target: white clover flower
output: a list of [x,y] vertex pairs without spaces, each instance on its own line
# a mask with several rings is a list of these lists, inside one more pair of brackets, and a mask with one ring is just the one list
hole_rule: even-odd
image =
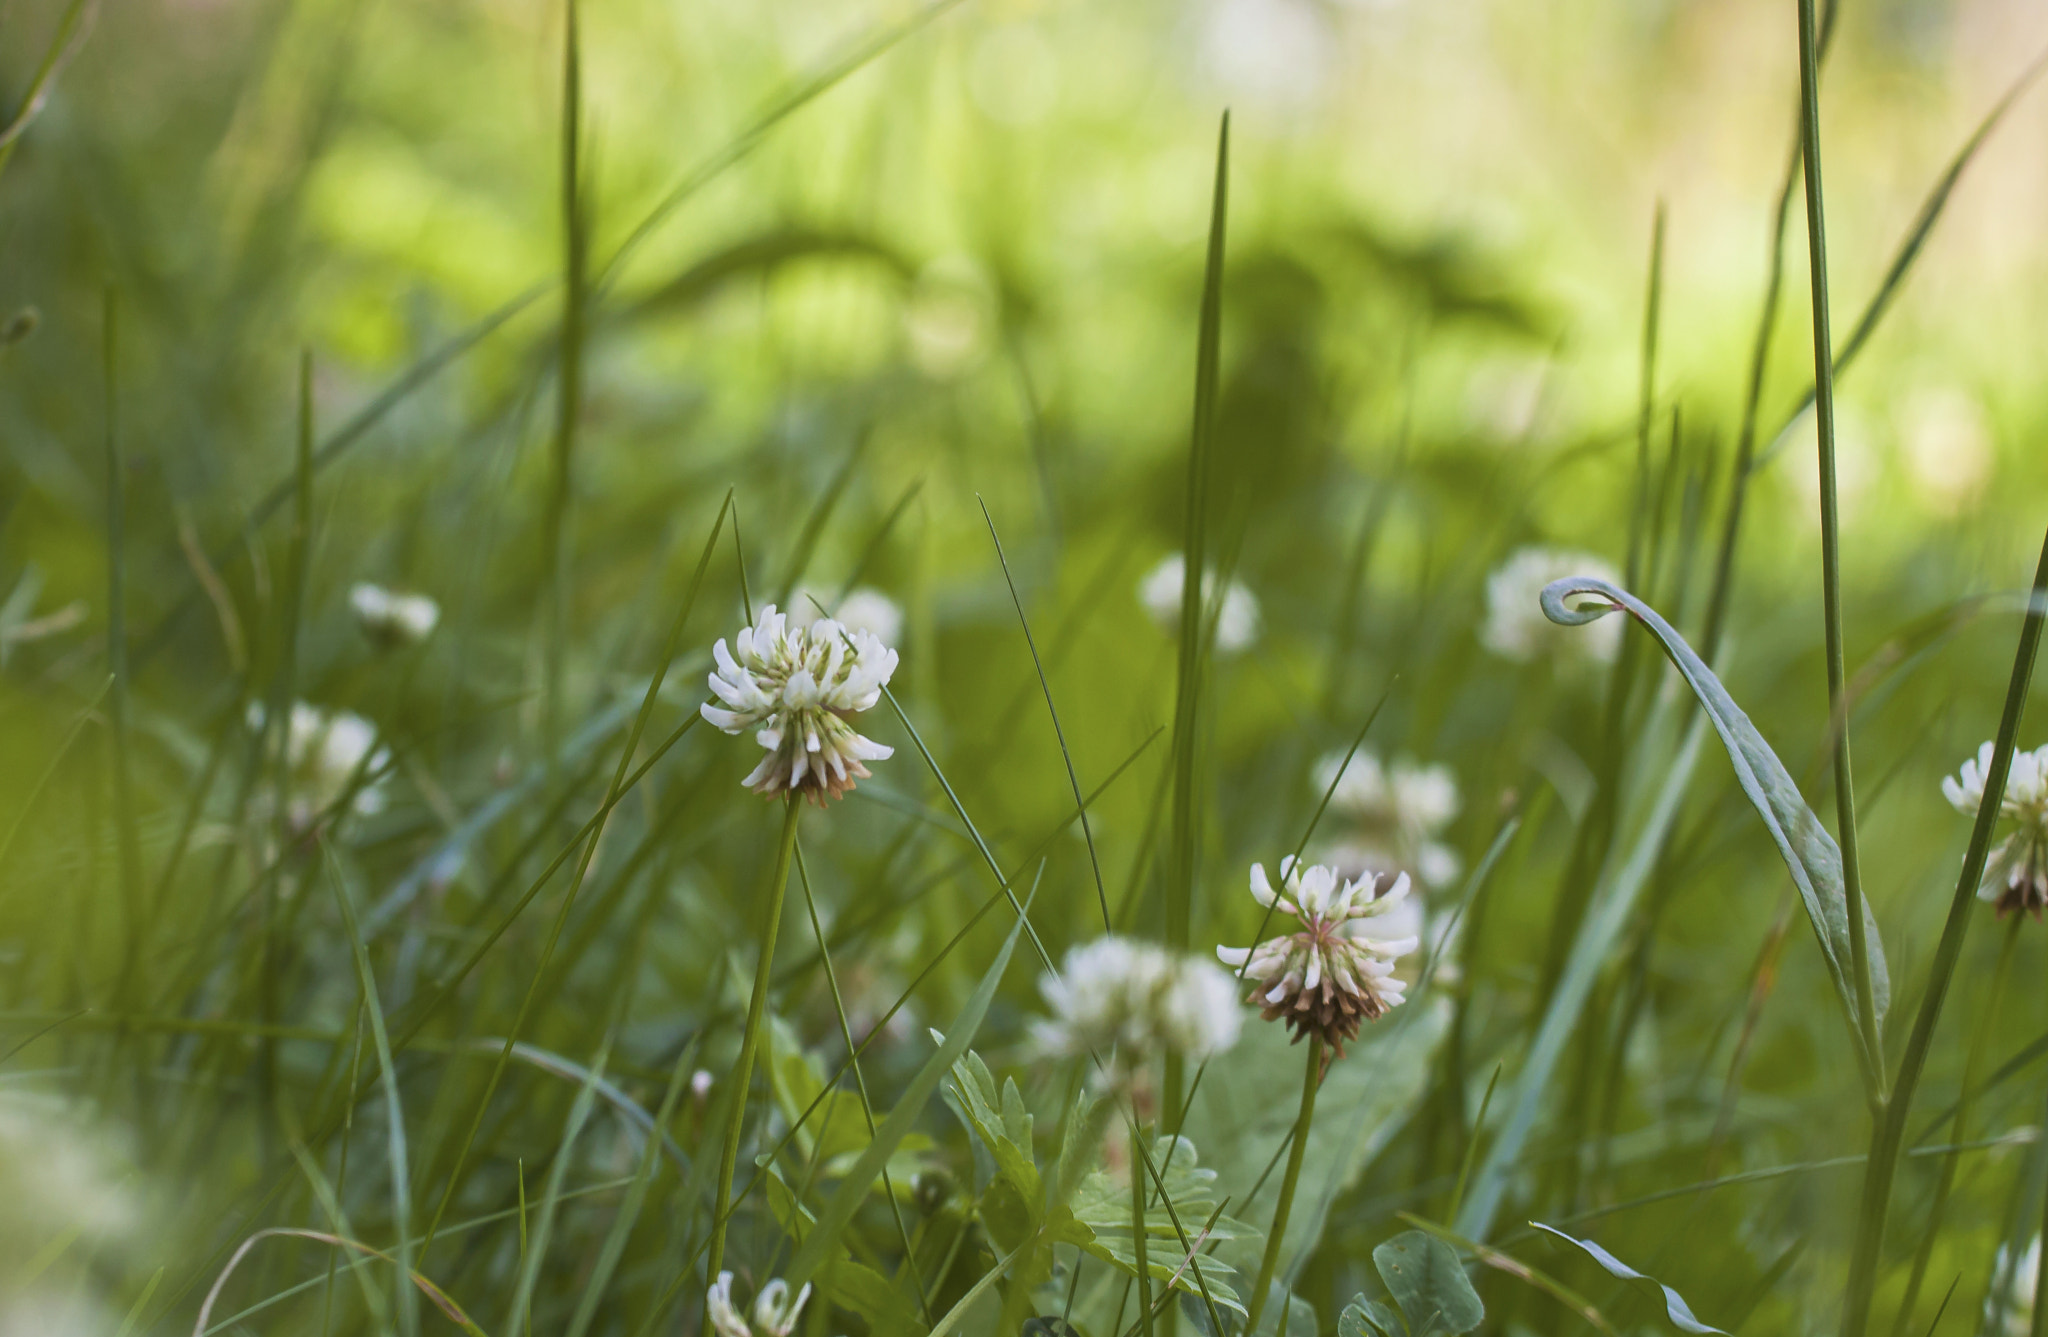
[[1486,589],[1487,617],[1481,640],[1488,650],[1514,662],[1525,663],[1540,658],[1551,658],[1562,664],[1603,665],[1612,662],[1620,649],[1624,618],[1607,618],[1578,627],[1565,627],[1551,622],[1540,609],[1540,593],[1550,582],[1569,576],[1591,576],[1619,585],[1620,577],[1608,563],[1587,553],[1539,547],[1525,547],[1516,551],[1489,576]]
[[[303,833],[319,815],[340,799],[360,768],[367,779],[351,799],[350,810],[367,817],[384,810],[381,770],[389,763],[389,749],[377,745],[377,728],[362,717],[346,710],[330,712],[303,702],[294,702],[287,716],[284,759],[289,777],[287,820],[292,829]],[[267,712],[261,703],[252,703],[246,717],[251,730],[262,730]]]
[[426,595],[394,592],[368,582],[359,582],[350,589],[349,601],[361,629],[377,647],[388,649],[417,643],[429,636],[438,624],[440,609],[436,601]]
[[823,597],[822,592],[800,587],[791,595],[791,619],[800,622],[822,616],[829,617],[848,630],[868,632],[885,644],[893,644],[899,639],[904,620],[903,610],[892,598],[873,588],[862,586],[848,591],[835,602]]
[[743,783],[766,797],[789,791],[822,805],[828,797],[840,797],[870,773],[862,762],[889,758],[894,749],[861,736],[848,719],[875,706],[899,659],[877,636],[821,618],[801,626],[768,604],[751,627],[742,627],[729,651],[725,639],[716,642],[710,688],[723,706],[707,703],[700,710],[705,720],[732,735],[758,724],[757,740],[769,753]]
[[[1225,653],[1236,653],[1249,647],[1257,638],[1261,623],[1260,602],[1242,582],[1233,579],[1224,586],[1220,605],[1214,609],[1216,649]],[[1162,560],[1139,584],[1139,598],[1156,624],[1171,631],[1178,628],[1184,594],[1186,565],[1184,556],[1176,553]],[[1216,599],[1214,571],[1203,577],[1202,598],[1206,604]]]
[[1298,1038],[1316,1033],[1341,1057],[1344,1043],[1355,1038],[1362,1022],[1376,1019],[1403,1001],[1406,985],[1394,976],[1394,961],[1418,947],[1417,936],[1371,937],[1358,921],[1385,916],[1402,904],[1410,886],[1407,874],[1380,874],[1346,882],[1334,868],[1321,865],[1304,868],[1291,856],[1282,862],[1283,888],[1274,890],[1262,865],[1251,867],[1251,894],[1261,904],[1294,921],[1285,931],[1250,948],[1218,947],[1218,957],[1256,983],[1248,1001],[1260,1004],[1264,1020],[1284,1019]]
[[707,1306],[712,1326],[718,1337],[789,1337],[811,1292],[811,1286],[807,1283],[792,1299],[788,1284],[780,1278],[771,1280],[756,1296],[750,1324],[733,1305],[730,1296],[733,1273],[723,1270],[708,1291]]
[[1128,1085],[1147,1057],[1170,1051],[1200,1061],[1234,1045],[1241,1021],[1230,977],[1202,958],[1176,955],[1154,944],[1106,935],[1068,950],[1061,974],[1042,977],[1039,987],[1054,1016],[1033,1026],[1034,1041],[1042,1053],[1061,1058],[1095,1055],[1110,1065],[1094,1079],[1109,1089]]
[[[1981,899],[1994,902],[2000,917],[2017,910],[2030,911],[2038,921],[2048,904],[2048,745],[2032,751],[2015,751],[2000,806],[2000,815],[2012,823],[2011,833],[1991,852],[1978,893]],[[1957,776],[1943,778],[1943,796],[1961,813],[1974,817],[1981,805],[1995,749],[1994,742],[1985,741],[1975,757],[1965,761]]]

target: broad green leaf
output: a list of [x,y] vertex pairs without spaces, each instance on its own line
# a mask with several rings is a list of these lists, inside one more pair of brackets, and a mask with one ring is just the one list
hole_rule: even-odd
[[[1805,801],[1783,764],[1707,665],[1654,609],[1624,590],[1594,577],[1569,577],[1547,585],[1540,597],[1545,616],[1562,625],[1585,625],[1617,607],[1627,611],[1656,636],[1670,660],[1689,684],[1723,743],[1742,789],[1764,822],[1797,887],[1856,1036],[1856,988],[1851,972],[1850,939],[1841,859],[1837,845]],[[1874,1007],[1880,1023],[1889,1007],[1889,978],[1875,920],[1866,901],[1863,908]],[[1571,607],[1565,601],[1574,595],[1597,595],[1611,606]],[[1865,1054],[1866,1071],[1874,1070],[1874,1056]]]
[[1530,1225],[1571,1244],[1583,1251],[1611,1275],[1657,1293],[1672,1324],[1686,1332],[1696,1334],[1718,1334],[1722,1337],[1728,1337],[1724,1330],[1707,1325],[1697,1319],[1686,1302],[1675,1290],[1628,1266],[1599,1245],[1589,1240],[1578,1239],[1552,1227],[1532,1221]]
[[1406,1321],[1410,1337],[1424,1337],[1433,1332],[1460,1334],[1475,1329],[1484,1317],[1484,1309],[1457,1256],[1448,1245],[1418,1230],[1409,1230],[1378,1246],[1373,1253],[1375,1265]]

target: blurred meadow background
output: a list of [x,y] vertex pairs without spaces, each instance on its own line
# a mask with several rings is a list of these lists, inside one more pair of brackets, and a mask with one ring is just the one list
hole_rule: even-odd
[[[1967,851],[2040,856],[2048,764],[2022,755],[1995,832],[1941,787],[1999,728],[2048,491],[2033,340],[2048,296],[2048,93],[2029,85],[2048,15],[2016,0],[1840,0],[1822,19],[1820,114],[1837,382],[1832,483],[1818,469],[1806,199],[1796,183],[1801,64],[1795,0],[965,0],[928,7],[888,0],[0,0],[0,1333],[1080,1334],[1258,1332],[2042,1333],[2034,1298],[2048,1180],[2048,929],[1956,890]],[[1205,959],[1268,931],[1246,878],[1296,852],[1342,870],[1408,874],[1406,1000],[1349,1043],[1302,1114],[1302,1051],[1252,1007],[1213,1065],[1124,1036],[1122,1073],[1047,1045],[1048,969],[1110,930]],[[1826,496],[1838,502],[1841,620],[1864,884],[1892,990],[1871,1078],[1798,889],[1693,695],[1640,626],[1546,623],[1536,595],[1555,576],[1603,575],[1655,607],[1713,667],[1827,828],[1838,827],[1822,581]],[[784,805],[741,788],[762,750],[701,721],[713,648],[769,605],[876,634],[901,660],[859,729],[895,753],[778,847]],[[1864,1158],[1892,1120],[1898,1174],[1874,1196]],[[753,1304],[779,1278],[813,1287],[799,1316]],[[1156,1153],[1141,1269],[1130,1213]],[[2038,707],[2007,741],[2048,744]]]

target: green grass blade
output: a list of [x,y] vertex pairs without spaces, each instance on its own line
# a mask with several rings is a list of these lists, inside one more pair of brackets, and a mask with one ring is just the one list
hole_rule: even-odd
[[1096,889],[1105,934],[1113,931],[1108,903],[1092,829],[1076,771],[1034,638],[1000,540],[985,501],[977,496],[1026,641],[1046,703],[1080,818]]
[[1921,1004],[1872,1140],[1843,1315],[1843,1337],[1863,1337],[1876,1284],[1894,1173],[1904,1138],[1905,1123],[1960,956],[1992,843],[2040,642],[2048,580],[2048,534],[2044,541],[2017,647],[2009,687],[1968,851],[1951,901]]
[[557,418],[550,457],[551,472],[542,540],[542,578],[545,583],[543,638],[542,740],[544,756],[554,758],[561,742],[564,661],[570,637],[569,612],[572,553],[569,527],[574,485],[575,452],[582,407],[582,374],[587,296],[587,217],[579,162],[582,103],[578,0],[566,0],[559,138],[560,172],[559,193],[564,252],[563,310],[558,343]]
[[[581,848],[577,868],[552,924],[514,1020],[455,1161],[445,1191],[431,1221],[421,1251],[423,1257],[459,1185],[464,1163],[522,1030],[593,859],[604,824],[621,797],[627,773],[658,699],[668,668],[676,656],[681,637],[702,586],[702,581],[733,502],[729,492],[705,545],[635,719],[619,758],[602,808],[570,848]],[[694,712],[676,734],[677,738],[699,718]],[[552,870],[535,883],[524,904],[542,886]]]
[[[394,1229],[403,1242],[410,1233],[411,1197],[405,1117],[385,1018],[373,972],[344,874],[330,846],[322,846],[333,892],[347,934],[365,1010],[368,1019],[384,1095],[388,1165],[390,1170]],[[409,1243],[401,1242],[394,1257],[398,1273],[395,1284],[401,1333],[406,1337],[416,1337],[419,1318]]]
[[882,1166],[920,1118],[944,1075],[970,1046],[992,1000],[1027,920],[1020,914],[995,959],[960,1013],[953,1018],[943,1041],[908,1084],[891,1113],[820,1212],[817,1221],[785,1275],[794,1289],[816,1276],[856,1210],[871,1191]]
[[[144,941],[143,877],[133,767],[131,687],[127,645],[126,598],[127,527],[125,494],[128,471],[118,414],[119,323],[116,291],[110,284],[104,291],[103,328],[108,613],[107,654],[111,685],[109,707],[114,768],[113,802],[118,849],[125,957],[121,988],[124,999],[131,990]],[[76,4],[66,22],[76,18]]]

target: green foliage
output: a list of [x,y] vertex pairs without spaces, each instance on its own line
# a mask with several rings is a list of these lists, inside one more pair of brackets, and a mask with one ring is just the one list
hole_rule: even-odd
[[1394,1306],[1360,1294],[1340,1315],[1339,1337],[1426,1337],[1434,1332],[1449,1336],[1474,1330],[1486,1313],[1455,1252],[1446,1243],[1422,1231],[1409,1230],[1379,1245],[1373,1250],[1373,1261]]
[[[2032,809],[1988,794],[1972,830],[1938,783],[1995,735],[1992,789],[2028,783],[2040,604],[2016,597],[2042,521],[2036,201],[2000,140],[2034,112],[2042,63],[1970,36],[1970,6],[1823,7],[1794,108],[1789,26],[1707,23],[1683,7],[1331,4],[1302,0],[825,4],[0,0],[0,1331],[411,1333],[649,1337],[698,1331],[716,1270],[743,1311],[775,1280],[812,1285],[805,1337],[1247,1337],[1388,1337],[1654,1326],[1750,1332],[1918,1333],[2008,1307],[2042,1201],[2040,1016],[2019,987],[1996,999],[1992,951],[2036,978],[2043,944],[2031,918],[1991,942],[1977,882]],[[1033,1042],[1062,953],[1109,930],[1208,956],[1274,931],[1245,876],[1291,853],[1413,878],[1406,996],[1321,1073],[1311,1127],[1292,1141],[1307,1056],[1247,1003],[1237,1045],[1204,1064],[1119,1054],[1127,1090]],[[852,723],[896,753],[788,835],[804,902],[775,909],[778,812],[739,785],[761,750],[699,715],[714,645],[751,605],[834,609],[851,591],[900,622],[888,695]],[[1496,609],[1492,578],[1526,547],[1582,550],[1633,577],[1557,588],[1619,604],[1663,646],[1585,653],[1622,622],[1557,632],[1531,589]],[[416,644],[356,625],[357,582],[432,594],[440,622]],[[296,702],[362,729],[346,766],[291,752]],[[1857,319],[1837,352],[1808,356],[1808,271]],[[1174,592],[1140,588],[1177,551],[1201,569]],[[1839,223],[1820,246],[1820,129]],[[1814,224],[1788,266],[1808,165]]]

